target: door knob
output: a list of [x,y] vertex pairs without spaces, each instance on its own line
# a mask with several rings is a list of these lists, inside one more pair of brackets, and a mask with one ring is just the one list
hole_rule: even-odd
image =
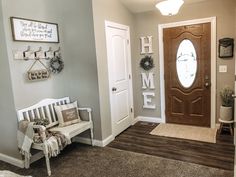
[[204,86],[207,88],[211,86],[211,83],[207,82],[205,82]]
[[113,91],[117,91],[117,88],[113,87],[112,90]]

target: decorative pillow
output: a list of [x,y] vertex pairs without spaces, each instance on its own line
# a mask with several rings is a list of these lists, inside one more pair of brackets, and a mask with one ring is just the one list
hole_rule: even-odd
[[77,106],[77,101],[76,101],[73,103],[62,105],[54,106],[58,119],[59,123],[59,127],[62,127],[77,123],[81,121],[81,120],[78,113]]

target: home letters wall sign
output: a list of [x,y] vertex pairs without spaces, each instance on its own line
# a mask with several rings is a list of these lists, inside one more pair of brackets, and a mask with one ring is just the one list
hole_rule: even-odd
[[154,82],[154,74],[152,73],[146,73],[148,74],[144,73],[141,73],[142,77],[142,86],[143,84],[142,89],[148,89],[146,88],[155,89]]
[[[151,36],[148,36],[144,37],[140,37],[141,43],[141,55],[146,55],[141,61],[139,66],[148,72],[145,72],[141,73],[142,83],[142,89],[145,90],[153,90],[155,89],[154,80],[154,74],[153,72],[149,72],[154,66],[153,60],[151,56],[147,56],[147,54],[151,54],[153,53],[152,42],[153,37]],[[156,105],[153,103],[152,102],[153,97],[155,97],[155,93],[152,91],[143,91],[142,96],[143,94],[143,108],[148,109],[156,109]]]
[[15,17],[11,17],[12,30],[13,38],[15,41],[19,41],[38,42],[43,42],[58,43],[59,41],[58,29],[58,25],[55,23],[51,23],[33,20]]
[[141,43],[141,54],[152,54],[153,53],[152,44],[152,38],[154,37],[150,36],[145,36],[147,37],[140,37]]
[[[155,89],[154,83],[154,79],[153,75],[155,74],[151,73],[147,73],[149,74],[144,73],[140,74],[142,75],[142,85],[143,83],[142,89]],[[150,109],[155,109],[156,107],[156,105],[154,104],[152,104],[152,98],[155,97],[155,93],[153,92],[143,92],[143,97],[144,101],[143,108]]]

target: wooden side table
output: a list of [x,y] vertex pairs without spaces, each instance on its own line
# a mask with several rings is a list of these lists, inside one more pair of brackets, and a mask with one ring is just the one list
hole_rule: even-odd
[[233,123],[234,125],[234,120],[228,121],[220,119],[219,118],[220,126],[219,133],[221,134],[222,131],[224,127],[225,128],[229,129],[230,133],[230,135],[234,135],[233,130],[234,132],[234,128]]

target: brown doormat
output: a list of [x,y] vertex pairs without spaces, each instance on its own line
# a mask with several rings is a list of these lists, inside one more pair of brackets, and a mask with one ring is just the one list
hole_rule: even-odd
[[183,139],[194,140],[199,141],[212,143],[216,143],[216,136],[217,130],[216,128],[214,129],[202,127],[191,126],[185,125],[172,124],[166,123],[168,124],[164,124],[160,123],[156,128],[152,130],[150,134],[160,136],[170,137]]

